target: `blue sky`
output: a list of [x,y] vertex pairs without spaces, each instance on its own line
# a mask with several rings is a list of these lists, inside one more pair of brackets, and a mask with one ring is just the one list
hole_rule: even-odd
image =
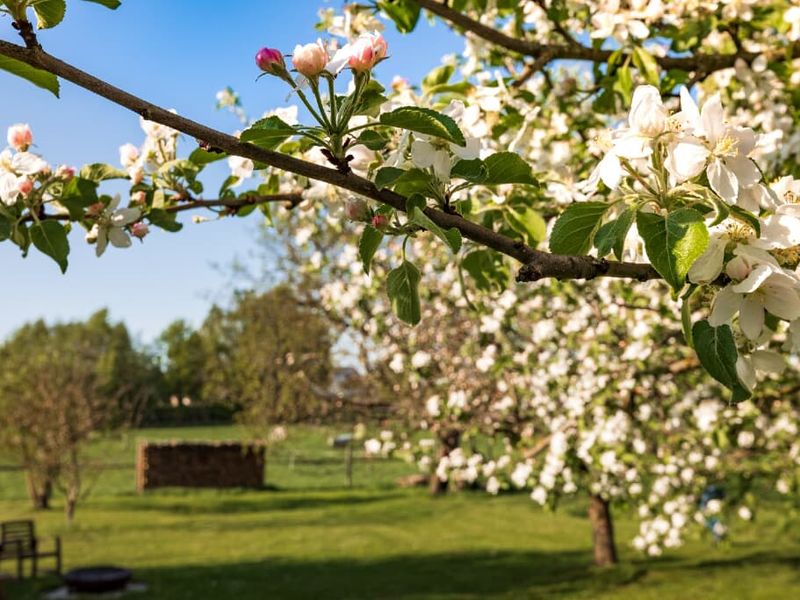
[[[115,13],[95,4],[70,0],[65,21],[54,30],[40,32],[40,42],[51,53],[87,71],[165,107],[177,109],[181,114],[230,132],[238,126],[233,116],[214,110],[215,93],[228,84],[238,91],[251,115],[285,104],[288,89],[272,78],[256,79],[253,57],[259,47],[269,45],[290,53],[295,44],[313,41],[319,34],[314,29],[318,8],[342,3],[317,0],[271,1],[225,0],[125,0]],[[199,225],[188,224],[176,235],[156,230],[145,242],[125,251],[111,248],[98,260],[91,246],[84,243],[82,230],[71,235],[70,268],[63,276],[53,261],[34,251],[24,260],[17,247],[7,242],[0,244],[4,292],[0,301],[0,339],[26,321],[41,317],[51,321],[85,317],[99,308],[108,307],[114,319],[122,319],[143,342],[153,339],[170,321],[181,317],[199,325],[212,301],[226,301],[231,278],[225,267],[235,259],[247,263],[256,251],[257,216],[244,219],[231,219]],[[3,144],[7,125],[22,122],[32,125],[36,149],[52,164],[118,163],[118,147],[127,141],[138,145],[144,140],[136,115],[63,81],[61,99],[0,71],[0,126]],[[446,54],[462,49],[458,38],[440,24],[432,26],[422,21],[414,35],[402,36],[388,26],[386,32],[391,58],[379,68],[379,77],[386,81],[398,73],[416,82]],[[207,191],[217,189],[223,175],[219,167],[204,179]],[[8,19],[0,19],[0,37],[18,42]],[[182,147],[187,154],[195,145],[187,139]]]

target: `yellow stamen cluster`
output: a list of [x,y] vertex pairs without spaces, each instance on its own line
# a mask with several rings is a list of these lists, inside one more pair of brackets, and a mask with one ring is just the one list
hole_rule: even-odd
[[728,135],[726,135],[719,139],[714,149],[713,154],[719,157],[735,157],[738,152],[738,140]]
[[750,238],[754,237],[755,233],[754,229],[749,225],[739,222],[732,223],[728,223],[726,227],[730,240],[736,242],[743,242]]
[[793,269],[800,263],[800,246],[794,246],[790,248],[772,250],[771,253],[782,267]]

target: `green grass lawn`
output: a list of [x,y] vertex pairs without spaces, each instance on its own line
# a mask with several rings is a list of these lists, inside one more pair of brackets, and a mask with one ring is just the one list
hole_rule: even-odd
[[[581,598],[680,599],[800,598],[800,528],[782,528],[778,512],[761,512],[757,525],[733,527],[732,543],[717,548],[699,539],[656,560],[645,560],[627,546],[635,524],[624,516],[617,520],[622,563],[615,569],[600,571],[591,567],[590,534],[582,502],[565,505],[555,516],[538,508],[523,494],[493,498],[481,493],[462,493],[432,499],[422,490],[399,490],[391,484],[398,475],[414,471],[402,463],[390,461],[358,462],[353,490],[344,489],[341,452],[324,446],[331,429],[298,430],[274,456],[267,473],[276,490],[253,491],[167,490],[138,495],[133,491],[133,470],[129,466],[106,471],[99,476],[92,495],[79,507],[76,524],[68,528],[60,511],[33,513],[28,509],[19,473],[0,473],[0,519],[34,517],[42,534],[63,536],[66,567],[107,563],[129,566],[150,589],[135,597],[159,599],[260,599],[267,598],[386,599]],[[126,440],[105,441],[96,449],[110,460],[132,463],[136,437],[235,438],[243,433],[230,427],[209,429],[141,431]],[[42,580],[35,584],[6,583],[9,599],[36,598],[53,580]]]

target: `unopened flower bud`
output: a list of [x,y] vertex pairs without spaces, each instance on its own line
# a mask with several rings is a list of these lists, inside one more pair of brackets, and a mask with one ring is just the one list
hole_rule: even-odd
[[131,227],[131,233],[135,238],[143,239],[149,232],[149,228],[147,224],[140,221],[135,223]]
[[381,60],[385,58],[388,46],[384,38],[378,33],[372,34],[363,34],[353,43],[350,56],[348,63],[351,69],[355,71],[366,71],[370,70]]
[[265,47],[259,50],[255,58],[256,66],[266,73],[280,76],[286,72],[286,66],[283,56],[279,50]]
[[16,124],[8,128],[7,137],[8,144],[15,150],[22,152],[27,151],[30,145],[32,145],[32,133],[28,124]]
[[292,58],[292,64],[299,73],[310,79],[316,78],[325,68],[329,60],[327,50],[319,39],[316,43],[302,45],[297,45],[294,50]]
[[88,206],[85,213],[87,217],[98,217],[104,211],[105,207],[104,202],[97,202]]
[[66,165],[62,165],[57,168],[56,173],[56,177],[66,182],[70,181],[74,177],[76,172],[74,168]]
[[28,178],[24,178],[19,181],[17,185],[18,191],[24,196],[28,196],[32,192],[34,185],[33,181]]
[[370,211],[366,201],[360,198],[349,198],[345,205],[345,215],[350,220],[359,222],[368,220]]
[[383,229],[388,225],[389,221],[387,216],[380,214],[376,214],[378,215],[373,216],[371,222],[372,226],[377,229]]
[[146,193],[142,190],[135,192],[131,195],[131,203],[140,205],[145,204],[146,200]]

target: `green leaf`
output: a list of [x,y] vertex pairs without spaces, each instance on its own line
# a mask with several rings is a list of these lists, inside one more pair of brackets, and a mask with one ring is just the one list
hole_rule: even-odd
[[182,223],[178,222],[174,213],[170,213],[165,210],[153,207],[147,215],[148,219],[153,225],[170,232],[176,232],[181,230],[183,226]]
[[227,153],[221,152],[210,152],[198,147],[189,155],[188,160],[198,166],[202,167],[206,165],[223,159],[227,157]]
[[103,163],[94,163],[83,166],[79,174],[81,178],[98,183],[102,181],[114,179],[126,179],[129,177],[127,172],[116,168],[111,165]]
[[121,0],[85,0],[85,1],[94,3],[99,4],[113,10],[117,8],[121,5]]
[[427,197],[431,197],[433,181],[431,175],[421,169],[413,168],[406,171],[395,167],[384,167],[376,172],[375,185],[380,189],[390,187],[399,193],[406,196],[410,196],[414,194],[421,194]]
[[409,220],[414,223],[428,230],[445,242],[454,253],[458,253],[462,244],[462,236],[458,229],[452,228],[445,230],[432,221],[419,207],[415,206],[410,210]]
[[381,114],[379,119],[382,124],[440,138],[461,146],[466,146],[466,141],[456,122],[452,118],[430,109],[418,107],[402,107],[388,113]]
[[378,2],[378,6],[395,24],[400,33],[409,33],[414,30],[420,15],[420,5],[415,2],[407,0],[383,0]]
[[17,60],[6,56],[0,56],[0,69],[4,70],[17,76],[27,80],[35,85],[52,93],[59,98],[60,85],[56,76],[46,71],[34,68],[26,63]]
[[666,218],[654,213],[639,212],[637,216],[638,231],[644,240],[647,254],[653,266],[677,293],[684,285],[686,276],[694,261],[705,251],[708,244],[709,236],[703,217],[698,211],[688,208],[682,208],[669,213]]
[[58,222],[53,220],[44,220],[31,226],[29,231],[31,240],[36,248],[56,261],[60,268],[62,273],[66,271],[68,264],[69,244],[65,227]]
[[486,185],[513,184],[523,184],[538,185],[538,180],[534,177],[531,166],[518,155],[513,152],[500,152],[487,157],[484,162],[488,170],[488,174],[486,178],[482,183]]
[[376,172],[374,183],[378,189],[383,189],[390,186],[402,176],[405,172],[404,170],[396,167],[383,167]]
[[761,230],[760,221],[754,214],[738,206],[734,205],[729,207],[730,211],[734,216],[734,217],[750,226],[754,231],[757,237],[760,237]]
[[97,182],[78,176],[72,178],[63,188],[59,203],[63,205],[69,212],[71,218],[75,220],[80,220],[84,214],[84,209],[98,201],[97,190]]
[[251,127],[242,132],[240,139],[245,142],[249,142],[268,150],[273,150],[292,135],[296,134],[296,130],[276,116],[271,116],[255,122]]
[[716,327],[711,326],[707,320],[701,320],[694,324],[692,331],[692,336],[695,350],[702,366],[715,379],[732,391],[733,395],[733,401],[737,402],[749,398],[751,393],[742,383],[737,374],[736,365],[738,354],[737,348],[731,328],[726,324]]
[[420,321],[421,315],[420,302],[418,290],[420,279],[420,271],[411,263],[405,260],[402,264],[388,274],[387,283],[387,289],[394,313],[403,321],[412,325],[416,325]]
[[479,184],[485,181],[489,173],[488,169],[483,161],[479,159],[464,160],[462,159],[455,164],[451,170],[451,178],[459,178],[474,184]]
[[521,210],[517,210],[509,207],[509,209],[503,212],[503,217],[506,223],[516,232],[522,236],[527,244],[535,246],[546,234],[546,224],[540,215],[534,211],[526,207]]
[[359,253],[365,273],[369,276],[372,260],[384,236],[382,232],[370,225],[366,225],[359,240],[358,247]]
[[594,236],[606,211],[609,209],[610,205],[604,202],[583,202],[570,205],[558,218],[551,233],[549,246],[551,251],[558,254],[571,255],[585,255],[591,248]]
[[462,263],[463,268],[471,275],[479,289],[486,291],[500,291],[507,288],[509,277],[509,272],[500,254],[489,250],[475,250],[466,255]]
[[10,238],[12,233],[13,226],[11,221],[4,217],[0,215],[0,241],[4,241]]
[[641,47],[635,47],[633,53],[633,60],[635,65],[647,82],[659,88],[660,77],[659,68],[654,58],[648,51]]
[[546,238],[546,223],[539,213],[529,208],[525,208],[518,210],[512,208],[504,212],[504,217],[509,226],[524,237],[527,244],[534,246]]
[[385,90],[377,81],[371,80],[368,84],[362,91],[354,110],[353,114],[358,115],[364,115],[374,117],[378,117],[380,110],[380,106],[384,104],[388,99],[383,94]]
[[422,81],[422,89],[424,93],[429,93],[432,88],[446,84],[454,73],[455,69],[454,65],[442,65],[435,68],[424,77]]
[[618,260],[622,259],[623,248],[625,239],[632,224],[635,216],[635,211],[630,208],[626,208],[619,216],[619,217],[604,224],[598,229],[594,239],[594,244],[598,251],[598,257],[604,257],[613,250]]
[[362,144],[371,150],[376,151],[381,150],[389,143],[389,138],[373,130],[367,130],[363,131],[357,139],[357,144]]
[[66,10],[66,0],[38,0],[32,7],[37,17],[37,25],[39,29],[46,29],[51,28],[59,24],[64,18]]

